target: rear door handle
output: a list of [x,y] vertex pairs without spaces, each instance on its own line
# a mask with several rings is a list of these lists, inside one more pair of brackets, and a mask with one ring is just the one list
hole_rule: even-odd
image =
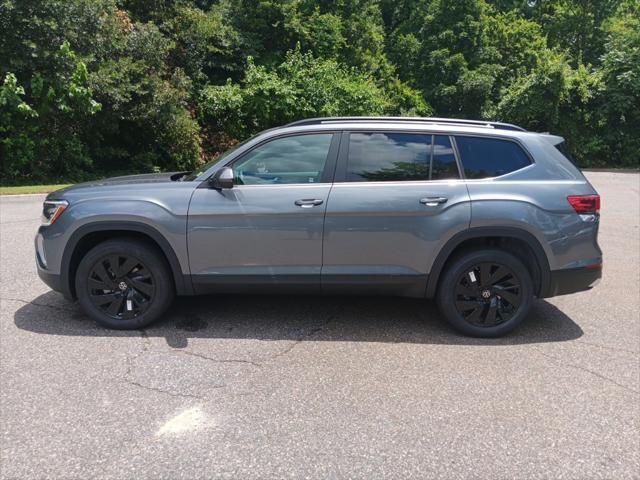
[[447,197],[435,196],[430,196],[432,197],[427,197],[420,199],[420,203],[427,206],[438,206],[438,205],[446,203],[448,199]]
[[321,199],[302,199],[294,201],[294,204],[303,208],[312,208],[312,207],[321,205],[324,201]]

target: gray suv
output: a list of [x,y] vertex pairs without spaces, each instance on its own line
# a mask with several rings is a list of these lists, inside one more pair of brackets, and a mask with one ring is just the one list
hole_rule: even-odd
[[526,316],[534,297],[542,298],[590,289],[602,275],[602,253],[597,243],[600,196],[564,153],[562,137],[526,131],[515,125],[492,122],[431,118],[344,117],[303,120],[257,134],[195,172],[136,175],[80,184],[49,194],[43,205],[43,223],[35,239],[38,274],[50,287],[79,302],[86,313],[105,327],[138,330],[161,316],[176,295],[250,292],[396,295],[436,300],[444,317],[458,330],[468,335],[494,337],[513,330]]

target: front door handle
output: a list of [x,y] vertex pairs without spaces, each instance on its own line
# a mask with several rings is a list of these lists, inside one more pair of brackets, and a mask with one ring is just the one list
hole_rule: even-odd
[[432,197],[427,197],[420,199],[420,203],[424,205],[432,207],[435,206],[446,203],[448,199],[447,197],[437,196],[430,196]]
[[321,199],[302,199],[294,201],[294,204],[303,208],[312,208],[312,207],[321,205],[324,201]]

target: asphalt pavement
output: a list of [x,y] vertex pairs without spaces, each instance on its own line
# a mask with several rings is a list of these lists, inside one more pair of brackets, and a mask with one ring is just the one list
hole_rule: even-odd
[[588,176],[603,198],[600,243],[605,257],[603,282],[591,291],[537,302],[519,330],[499,340],[473,339],[460,336],[446,325],[432,304],[421,300],[375,297],[225,296],[179,299],[162,321],[144,331],[120,332],[102,329],[84,316],[77,305],[50,291],[36,276],[33,247],[43,196],[0,197],[0,479],[115,479],[282,478],[468,478],[499,479],[508,478],[619,479],[640,477],[640,174],[588,172]]

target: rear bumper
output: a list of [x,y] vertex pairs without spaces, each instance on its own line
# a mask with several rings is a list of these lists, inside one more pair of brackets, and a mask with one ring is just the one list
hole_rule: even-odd
[[550,297],[574,293],[590,289],[598,283],[602,276],[602,269],[600,265],[600,268],[584,268],[567,269],[551,271],[550,282],[548,293],[545,297]]

